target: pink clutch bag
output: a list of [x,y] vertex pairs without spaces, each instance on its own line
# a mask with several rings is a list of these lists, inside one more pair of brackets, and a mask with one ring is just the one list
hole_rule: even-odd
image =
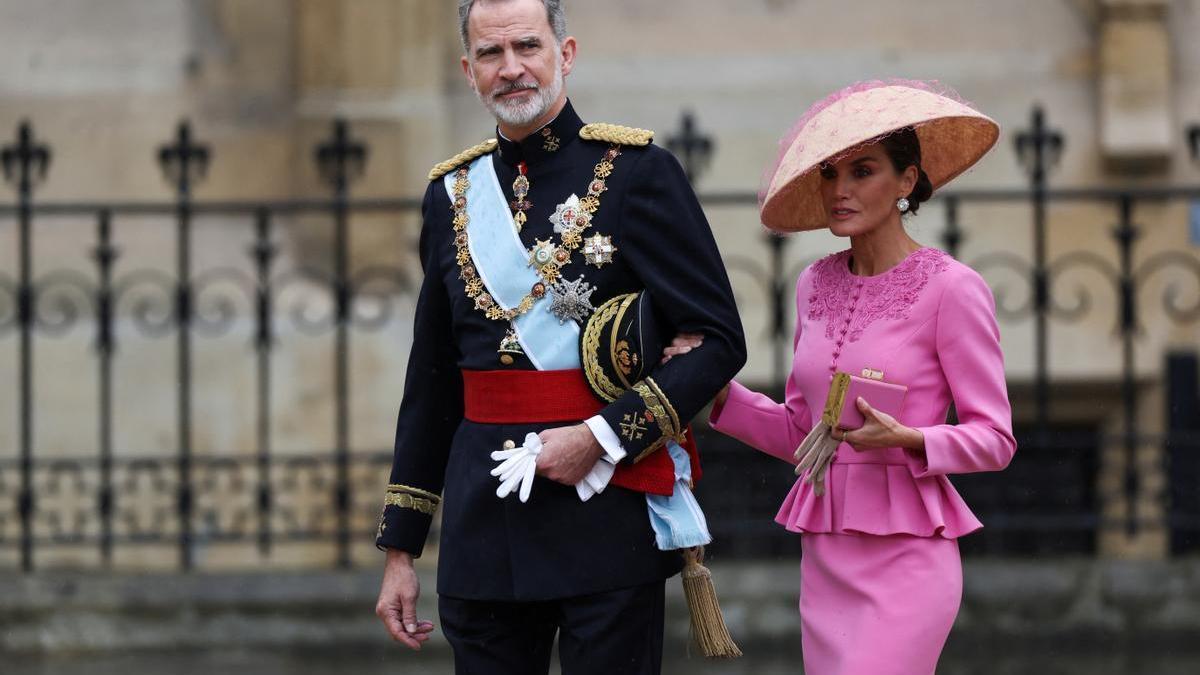
[[906,386],[882,381],[882,374],[877,371],[864,370],[865,377],[855,376],[840,372],[835,373],[821,419],[831,428],[840,428],[852,430],[862,427],[865,421],[855,402],[860,396],[876,409],[899,419],[907,390]]

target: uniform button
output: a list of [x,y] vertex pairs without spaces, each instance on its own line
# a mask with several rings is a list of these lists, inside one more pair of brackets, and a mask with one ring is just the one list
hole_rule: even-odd
[[515,362],[512,356],[508,354],[502,354],[500,357],[501,364],[506,365],[511,365]]

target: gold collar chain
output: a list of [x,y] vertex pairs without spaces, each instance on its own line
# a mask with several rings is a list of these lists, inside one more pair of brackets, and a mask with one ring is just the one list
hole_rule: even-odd
[[613,162],[621,153],[619,145],[612,145],[594,169],[594,178],[589,184],[586,196],[580,199],[578,213],[564,214],[561,241],[558,245],[553,245],[553,235],[547,241],[538,241],[531,251],[530,266],[535,267],[540,279],[515,307],[505,310],[500,307],[490,293],[485,291],[469,249],[469,236],[466,230],[469,220],[466,194],[470,186],[467,166],[457,169],[452,206],[455,235],[456,261],[460,268],[460,278],[464,281],[467,296],[473,300],[476,308],[484,312],[488,319],[511,321],[531,310],[535,302],[546,295],[547,285],[556,283],[561,278],[561,268],[569,263],[572,253],[581,245],[583,232],[589,227],[600,204],[600,195],[607,190],[606,181],[613,171]]

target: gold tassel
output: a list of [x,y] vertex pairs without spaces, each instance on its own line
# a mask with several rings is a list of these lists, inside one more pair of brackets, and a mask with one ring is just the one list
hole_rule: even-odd
[[703,565],[704,547],[694,547],[683,550],[685,565],[681,575],[690,615],[691,631],[705,657],[714,658],[734,658],[741,657],[742,653],[728,632],[711,577],[711,572]]

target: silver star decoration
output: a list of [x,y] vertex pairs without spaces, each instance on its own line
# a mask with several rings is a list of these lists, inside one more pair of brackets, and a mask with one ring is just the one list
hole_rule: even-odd
[[567,200],[557,206],[554,214],[548,218],[554,226],[553,231],[556,233],[561,234],[570,228],[575,227],[575,221],[572,217],[569,222],[564,222],[564,213],[569,210],[576,218],[580,212],[579,201],[578,195],[572,194]]
[[596,289],[585,281],[582,275],[574,281],[561,280],[550,286],[551,303],[549,309],[559,320],[561,326],[567,319],[582,323],[596,308],[590,303],[590,297]]

